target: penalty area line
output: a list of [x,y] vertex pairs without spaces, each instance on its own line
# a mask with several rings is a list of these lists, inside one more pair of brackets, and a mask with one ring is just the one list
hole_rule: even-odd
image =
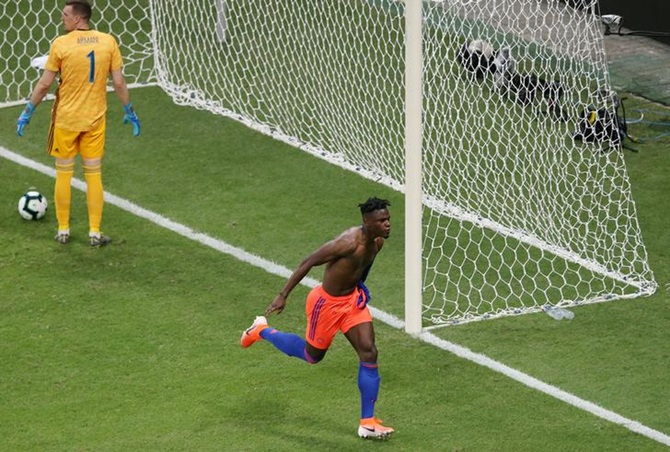
[[[572,406],[587,412],[665,445],[670,446],[670,436],[650,428],[636,421],[624,417],[616,413],[548,384],[479,353],[475,353],[467,348],[440,338],[429,332],[423,332],[417,338],[440,349],[504,375],[526,386],[546,394]],[[271,274],[285,278],[291,277],[292,270],[224,242],[169,219],[159,214],[143,208],[125,199],[105,191],[105,202],[196,242],[231,256],[241,261],[262,269]],[[0,145],[0,156],[15,163],[54,178],[56,174],[54,169],[10,151]],[[370,306],[374,318],[396,329],[404,329],[404,321],[390,314]],[[86,192],[86,183],[73,177],[72,186],[81,191]],[[307,277],[302,281],[302,285],[312,288],[319,284],[317,280]]]

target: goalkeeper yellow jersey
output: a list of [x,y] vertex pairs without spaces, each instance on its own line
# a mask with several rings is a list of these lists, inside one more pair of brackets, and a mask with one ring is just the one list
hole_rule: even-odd
[[107,82],[110,72],[121,68],[123,63],[116,39],[109,34],[93,30],[75,30],[57,38],[52,43],[45,69],[60,73],[60,81],[52,114],[54,123],[59,128],[72,131],[87,131],[96,127],[105,116],[107,107]]

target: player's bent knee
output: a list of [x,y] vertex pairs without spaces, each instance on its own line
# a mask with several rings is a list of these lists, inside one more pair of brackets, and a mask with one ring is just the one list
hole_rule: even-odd
[[378,357],[378,352],[376,347],[373,343],[368,347],[362,347],[358,350],[358,354],[361,361],[366,362],[376,362]]
[[308,344],[304,351],[305,360],[310,364],[317,364],[322,361],[325,356],[326,352],[322,350],[311,347]]
[[94,158],[96,159],[82,159],[82,163],[85,170],[87,169],[85,168],[93,168],[100,169],[102,166],[102,159],[98,158]]
[[308,364],[313,365],[315,365],[319,363],[323,360],[323,356],[314,357],[305,351],[305,360]]

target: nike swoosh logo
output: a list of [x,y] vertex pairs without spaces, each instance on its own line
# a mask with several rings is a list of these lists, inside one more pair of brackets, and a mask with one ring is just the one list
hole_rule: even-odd
[[373,428],[375,427],[371,428],[364,426],[360,426],[363,428],[368,431],[373,432],[375,432],[375,428]]

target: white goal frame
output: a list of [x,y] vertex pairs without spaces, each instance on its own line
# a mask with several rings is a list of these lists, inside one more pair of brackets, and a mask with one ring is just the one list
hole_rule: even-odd
[[422,154],[423,124],[422,118],[423,104],[423,78],[422,21],[423,17],[422,0],[406,0],[406,46],[405,50],[406,66],[406,96],[405,143],[406,149],[405,160],[405,203],[405,329],[408,334],[417,335],[422,331],[423,288],[422,266],[422,242],[423,232],[422,217],[423,213],[422,168],[423,163]]
[[[121,44],[129,87],[159,85],[175,102],[235,119],[251,128],[405,194],[405,330],[412,335],[441,326],[542,311],[546,306],[570,306],[650,295],[657,289],[642,240],[621,151],[613,135],[597,136],[596,127],[612,128],[616,114],[599,27],[597,0],[584,0],[587,10],[572,9],[559,0],[313,0],[280,1],[217,0],[195,4],[186,0],[143,0],[131,3],[112,0],[94,12],[94,28],[113,33]],[[0,107],[23,104],[39,74],[29,61],[45,53],[57,30],[61,4],[15,2],[0,13],[0,24],[12,22],[20,32],[30,35],[24,46],[0,47],[7,60],[0,89]],[[530,205],[519,209],[508,199],[510,191]],[[529,267],[536,270],[526,279],[515,274]],[[0,32],[7,43],[13,30]],[[515,173],[514,166],[535,165]],[[584,141],[583,148],[575,145],[576,137]],[[532,216],[544,205],[549,211]],[[584,32],[580,42],[570,39]],[[573,117],[582,106],[581,118]]]

